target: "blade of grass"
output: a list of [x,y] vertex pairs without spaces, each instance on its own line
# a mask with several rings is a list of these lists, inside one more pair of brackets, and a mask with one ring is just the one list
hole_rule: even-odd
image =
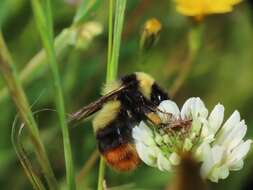
[[[35,190],[44,190],[46,189],[38,176],[32,166],[31,163],[28,158],[21,141],[21,134],[24,127],[24,126],[23,122],[20,127],[16,123],[17,119],[17,116],[13,124],[11,137],[12,139],[12,143],[14,147],[16,153],[23,167],[26,174],[32,185]],[[15,129],[18,127],[19,127],[19,130]]]
[[51,6],[50,0],[45,0],[45,12],[43,9],[41,2],[38,0],[32,0],[32,6],[37,26],[41,36],[42,42],[47,54],[49,62],[49,67],[52,73],[52,77],[53,83],[55,90],[55,97],[56,107],[59,119],[60,126],[62,131],[63,139],[64,151],[66,171],[66,175],[67,179],[68,189],[75,190],[76,188],[74,175],[74,171],[70,141],[67,123],[65,117],[65,108],[63,95],[60,81],[60,77],[57,63],[55,49],[54,50],[53,30]]
[[[101,0],[88,0],[90,1],[83,0],[82,4],[86,5],[84,10],[83,7],[80,7],[76,14],[75,19],[70,27],[65,29],[55,38],[54,43],[56,55],[58,58],[63,53],[65,49],[73,44],[73,36],[75,36],[79,30],[83,21],[91,10],[95,10],[101,2]],[[36,78],[37,72],[42,72],[46,69],[45,65],[46,65],[47,56],[45,51],[46,50],[42,49],[32,58],[21,72],[19,76],[20,79],[23,85],[26,85],[30,83]],[[0,102],[4,100],[8,95],[8,90],[7,88],[3,88],[1,89],[0,90]]]
[[[121,37],[123,26],[124,20],[124,16],[126,5],[126,0],[120,0],[122,1],[117,0],[115,6],[115,16],[113,33],[112,48],[113,49],[109,49],[108,53],[111,53],[110,57],[110,61],[107,67],[107,82],[113,80],[115,80],[117,76],[118,66],[119,50],[120,52]],[[112,24],[110,23],[111,26],[109,27],[109,38],[110,40],[110,35],[112,35],[112,31],[110,31],[111,30],[110,27],[112,27]],[[108,8],[113,9],[113,5]]]
[[92,0],[86,1],[88,0],[83,0],[74,17],[73,21],[73,25],[75,25],[75,26],[83,22],[86,18],[88,14],[89,13],[93,11],[95,9],[96,9],[99,4],[100,2],[101,4],[101,0]]
[[43,144],[39,135],[39,131],[36,123],[33,116],[27,99],[24,91],[20,83],[20,81],[17,75],[16,69],[5,43],[4,38],[0,32],[0,70],[7,85],[14,103],[16,106],[21,119],[27,128],[28,129],[32,144],[33,144],[35,153],[40,165],[42,169],[50,189],[58,189],[58,185],[54,174],[48,158]]
[[110,71],[110,64],[109,64],[111,60],[112,53],[113,37],[113,22],[114,6],[114,0],[109,0],[109,7],[108,24],[108,45],[107,62],[107,76],[106,80],[110,80],[109,69]]
[[[112,23],[113,23],[113,18],[114,0],[110,0],[109,3],[109,31],[108,36],[109,34],[108,45],[108,60],[107,67],[106,82],[109,82],[115,80],[117,76],[118,68],[118,61],[120,48],[121,36],[123,27],[126,4],[127,0],[116,0],[115,10],[114,25],[114,27]],[[105,171],[105,162],[103,158],[101,156],[99,166],[98,185],[97,189],[99,190],[103,190],[103,186]]]

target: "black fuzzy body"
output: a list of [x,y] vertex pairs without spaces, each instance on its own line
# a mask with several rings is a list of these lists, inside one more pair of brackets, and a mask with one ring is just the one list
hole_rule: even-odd
[[121,80],[122,84],[128,87],[120,92],[115,100],[120,100],[121,104],[120,110],[115,119],[109,123],[104,128],[100,129],[96,132],[96,137],[98,141],[98,147],[100,152],[103,153],[111,150],[118,147],[118,146],[132,142],[132,128],[136,125],[141,121],[147,119],[146,116],[147,113],[151,112],[152,108],[156,108],[160,103],[160,102],[164,100],[169,99],[168,95],[155,83],[150,87],[152,88],[151,92],[150,99],[147,99],[139,90],[139,82],[137,78],[136,74],[125,75]]

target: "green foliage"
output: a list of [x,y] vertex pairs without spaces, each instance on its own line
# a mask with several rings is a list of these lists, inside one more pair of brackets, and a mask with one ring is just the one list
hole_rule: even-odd
[[54,46],[53,31],[53,20],[52,15],[51,4],[50,0],[42,1],[45,5],[44,11],[42,3],[38,0],[32,0],[32,6],[35,17],[36,23],[38,27],[41,36],[42,42],[47,54],[50,69],[52,73],[52,78],[53,84],[55,91],[55,97],[56,107],[59,119],[59,124],[61,128],[63,137],[63,141],[65,161],[66,173],[68,188],[72,190],[76,189],[74,174],[74,168],[73,164],[71,147],[70,142],[67,122],[65,116],[65,106],[60,79],[59,71],[58,68]]
[[[29,1],[23,0],[0,1],[0,21],[5,39],[12,54],[20,81],[24,85],[27,97],[30,103],[34,102],[33,111],[49,108],[54,110],[36,114],[35,119],[38,124],[41,136],[47,150],[51,164],[62,189],[66,189],[65,178],[65,157],[60,128],[55,127],[60,124],[55,113],[55,88],[53,87],[52,70],[59,70],[59,81],[65,101],[65,114],[72,113],[100,96],[100,90],[105,80],[107,67],[106,62],[114,57],[115,63],[119,60],[119,68],[114,67],[111,76],[115,77],[140,70],[149,73],[165,88],[169,91],[185,68],[188,58],[188,35],[192,25],[188,19],[176,12],[172,1],[128,1],[125,13],[123,32],[118,26],[117,32],[111,29],[116,25],[113,20],[115,12],[110,12],[110,23],[108,23],[109,1],[95,0],[84,0],[79,7],[68,2],[72,0],[52,0],[52,17],[45,3],[42,10],[37,11],[37,18],[44,20],[40,28],[40,34],[35,28],[35,24],[39,22],[34,20]],[[253,14],[252,9],[246,2],[235,7],[235,11],[229,14],[210,16],[204,20],[203,37],[201,43],[201,47],[195,57],[188,72],[173,99],[180,104],[192,96],[198,96],[202,98],[210,109],[219,102],[224,103],[226,119],[234,110],[238,109],[248,125],[248,137],[253,138],[252,102],[253,98],[252,72],[253,48]],[[6,91],[3,78],[0,78],[0,175],[0,185],[2,189],[32,189],[31,185],[23,171],[11,142],[11,126],[17,111],[11,101],[10,96]],[[171,174],[158,171],[143,164],[135,171],[127,173],[118,173],[107,167],[105,174],[107,186],[116,189],[146,189],[150,190],[165,189],[171,181]],[[77,176],[97,146],[90,120],[69,130],[69,137],[71,141],[75,174]],[[145,59],[140,65],[139,60],[139,41],[141,28],[146,20],[153,17],[159,18],[163,26],[160,39],[156,45],[144,55]],[[252,151],[245,161],[245,167],[240,171],[231,172],[231,176],[217,184],[210,184],[211,189],[226,189],[237,190],[244,189],[252,180],[253,155]],[[88,21],[97,21],[104,26],[104,33],[92,41],[87,50],[77,49],[73,44],[75,35],[80,31],[82,24]],[[77,189],[97,189],[99,162],[97,161],[90,171],[77,183]],[[32,161],[32,165],[41,176],[42,171],[33,154],[34,150],[29,141],[30,136],[25,133],[22,140],[28,159]],[[107,59],[108,41],[108,32],[110,37],[110,53]],[[123,17],[115,17],[118,21],[122,22]],[[114,11],[117,2],[112,0],[114,4]],[[43,50],[40,35],[43,39]],[[200,45],[192,43],[194,47]],[[51,65],[49,70],[47,65]],[[112,49],[116,46],[117,50]]]

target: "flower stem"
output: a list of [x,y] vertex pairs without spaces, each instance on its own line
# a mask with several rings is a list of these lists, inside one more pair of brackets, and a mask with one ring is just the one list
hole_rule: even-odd
[[[115,80],[117,76],[118,67],[118,63],[120,46],[122,30],[123,30],[124,16],[126,5],[127,0],[116,0],[116,1],[115,8],[114,27],[113,24],[114,2],[115,0],[110,0],[109,3],[109,30],[108,39],[109,37],[108,46],[108,53],[107,60],[108,58],[107,69],[106,82],[109,82]],[[100,160],[99,169],[98,181],[98,185],[97,189],[99,190],[103,190],[103,184],[105,172],[105,163],[103,158],[101,156]]]
[[184,83],[188,76],[192,67],[197,54],[201,46],[203,30],[203,26],[200,24],[196,25],[195,25],[190,29],[188,39],[189,48],[189,52],[185,62],[182,68],[181,67],[181,72],[180,72],[171,88],[170,93],[170,94],[173,99],[178,92]]

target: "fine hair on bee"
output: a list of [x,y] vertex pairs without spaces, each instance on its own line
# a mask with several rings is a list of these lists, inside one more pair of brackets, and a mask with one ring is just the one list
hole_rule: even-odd
[[150,75],[142,72],[138,72],[124,76],[118,80],[105,84],[105,85],[102,91],[102,97],[96,101],[83,108],[72,115],[69,122],[76,122],[82,120],[96,112],[97,112],[92,123],[96,137],[100,153],[102,154],[108,165],[119,171],[127,171],[135,169],[139,165],[140,160],[136,151],[132,137],[132,128],[141,121],[145,121],[150,122],[155,125],[161,124],[161,121],[157,113],[157,108],[161,101],[169,99],[168,95],[155,81]]

